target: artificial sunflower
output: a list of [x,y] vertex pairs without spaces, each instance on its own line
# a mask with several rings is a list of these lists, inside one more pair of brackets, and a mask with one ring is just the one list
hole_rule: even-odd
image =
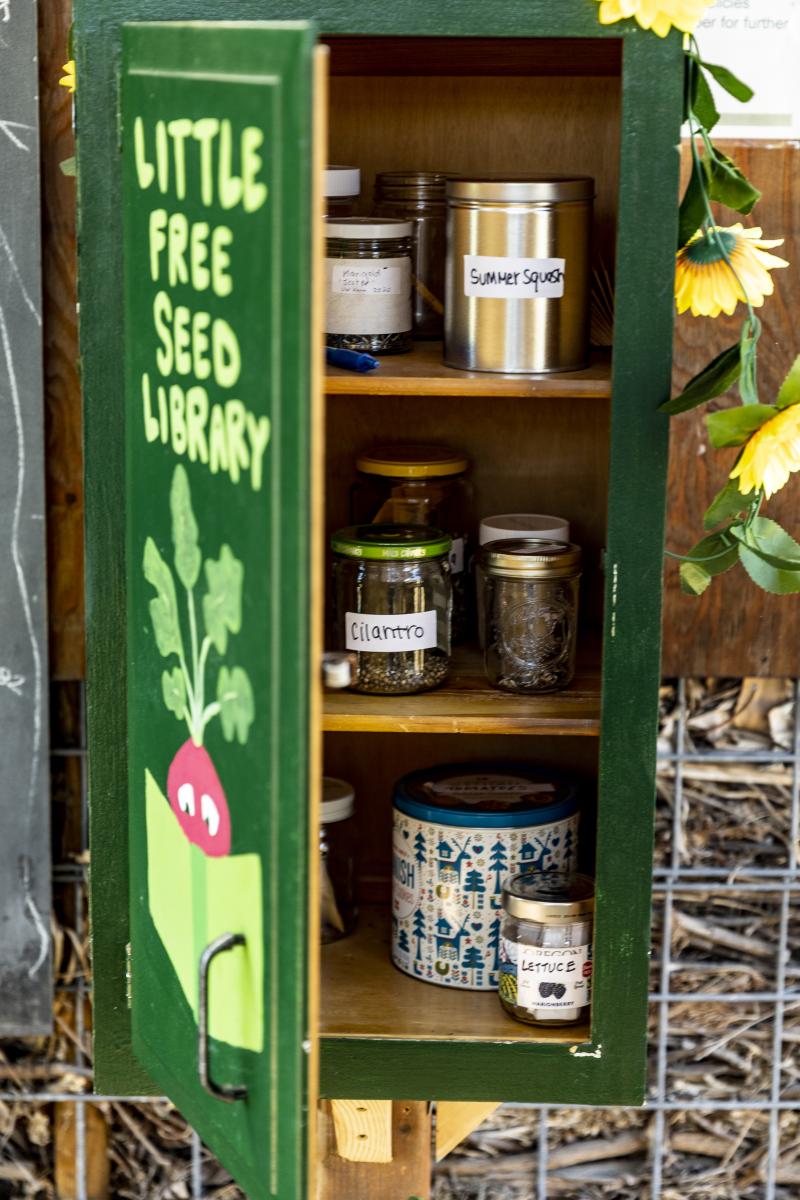
[[690,308],[692,315],[717,317],[722,311],[731,316],[740,300],[755,306],[762,305],[766,296],[771,295],[775,287],[768,271],[790,265],[784,260],[766,251],[783,244],[783,239],[762,240],[762,230],[757,227],[745,229],[740,222],[728,228],[714,227],[736,274],[730,270],[717,241],[708,231],[699,230],[677,255],[675,297],[679,314]]
[[63,77],[59,80],[59,85],[67,88],[70,93],[74,93],[76,86],[76,67],[75,60],[71,60],[63,65],[62,69],[64,73]]
[[783,410],[763,424],[748,440],[736,465],[730,473],[730,477],[737,479],[740,492],[744,495],[763,488],[767,499],[784,486],[792,473],[800,470],[800,404],[795,404]]
[[650,29],[660,37],[665,37],[673,26],[685,33],[692,33],[704,12],[715,0],[599,0],[600,4],[599,20],[603,24],[610,24],[633,16],[644,29]]

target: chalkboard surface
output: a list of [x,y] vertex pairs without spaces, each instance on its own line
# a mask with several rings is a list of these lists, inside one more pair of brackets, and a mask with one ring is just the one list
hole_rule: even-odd
[[49,801],[44,496],[43,463],[44,450],[43,413],[38,136],[37,20],[35,0],[0,0],[0,1036],[47,1031],[51,1021]]

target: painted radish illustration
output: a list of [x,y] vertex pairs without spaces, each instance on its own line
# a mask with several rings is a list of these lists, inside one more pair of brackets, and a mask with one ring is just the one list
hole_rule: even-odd
[[[162,673],[162,692],[165,705],[179,721],[185,721],[190,735],[174,756],[167,774],[167,797],[185,836],[209,857],[228,856],[231,845],[231,822],[229,808],[218,773],[202,741],[208,723],[219,714],[225,739],[245,745],[254,716],[254,701],[249,677],[242,667],[221,665],[217,678],[216,699],[206,704],[205,685],[209,654],[213,646],[220,658],[227,654],[229,634],[237,634],[241,627],[241,604],[244,569],[227,544],[221,546],[218,559],[202,559],[186,470],[180,463],[174,471],[170,493],[175,572],[186,593],[186,623],[189,633],[189,657],[185,651],[182,620],[173,573],[150,536],[146,539],[143,561],[144,576],[157,593],[148,603],[158,651],[164,658],[178,661]],[[204,569],[206,590],[201,603],[204,637],[200,640],[194,590]]]

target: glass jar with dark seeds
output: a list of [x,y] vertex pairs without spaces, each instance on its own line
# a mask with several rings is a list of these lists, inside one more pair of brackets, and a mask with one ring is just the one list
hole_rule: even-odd
[[326,342],[327,346],[380,355],[408,352],[412,347],[412,266],[413,222],[390,218],[349,217],[327,220],[326,263]]
[[331,540],[334,553],[334,648],[356,654],[356,672],[351,686],[355,691],[378,694],[407,694],[429,690],[443,683],[448,673],[450,650],[450,625],[452,600],[449,559],[451,539],[439,530],[414,525],[374,524],[341,529]]

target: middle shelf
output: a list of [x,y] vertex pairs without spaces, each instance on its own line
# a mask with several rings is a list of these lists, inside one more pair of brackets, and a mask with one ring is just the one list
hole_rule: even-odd
[[492,688],[486,680],[479,651],[468,648],[457,648],[453,654],[449,679],[443,686],[433,691],[408,695],[370,695],[346,691],[325,693],[322,726],[324,732],[435,733],[599,736],[600,730],[601,692],[600,668],[596,654],[579,659],[576,675],[570,686],[562,691],[533,695],[517,695]]

